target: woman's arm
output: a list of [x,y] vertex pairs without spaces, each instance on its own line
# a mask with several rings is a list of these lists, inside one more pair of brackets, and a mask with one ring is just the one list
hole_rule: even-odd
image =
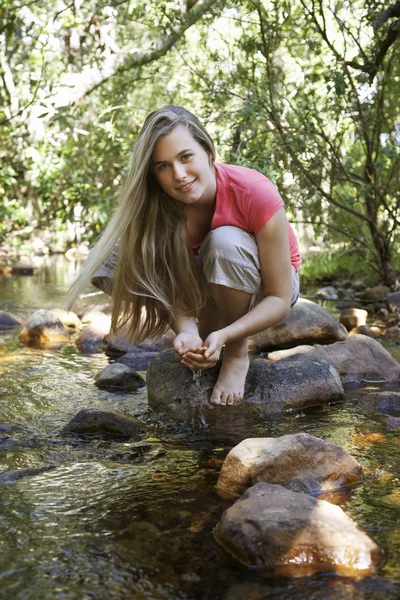
[[176,358],[180,359],[185,353],[190,352],[196,353],[204,351],[203,342],[198,333],[198,327],[195,318],[189,315],[184,310],[177,310],[176,317],[172,324],[172,328],[177,335],[176,336],[173,341],[173,347],[176,354]]
[[259,252],[261,276],[264,294],[264,299],[249,312],[232,324],[220,330],[225,338],[225,343],[252,335],[270,327],[286,317],[290,309],[292,294],[292,272],[289,243],[287,218],[283,206],[263,227],[256,236],[256,240]]
[[[209,361],[215,362],[219,357],[223,345],[255,334],[272,326],[287,316],[290,308],[292,296],[292,272],[289,243],[287,218],[283,206],[263,227],[256,237],[259,253],[261,276],[264,294],[264,299],[249,312],[230,325],[210,334],[204,343],[205,350],[204,355],[190,356],[191,362],[190,366],[196,364],[199,369],[209,366]],[[201,365],[202,360],[208,364]]]

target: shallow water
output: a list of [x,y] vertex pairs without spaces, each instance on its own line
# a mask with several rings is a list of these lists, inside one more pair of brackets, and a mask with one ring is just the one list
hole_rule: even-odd
[[[224,425],[185,427],[161,422],[147,411],[146,394],[117,394],[99,390],[93,384],[94,375],[109,362],[105,355],[81,356],[72,343],[56,351],[41,351],[22,348],[15,333],[0,334],[0,557],[1,597],[27,600],[132,598],[139,600],[261,600],[273,598],[281,600],[398,599],[400,595],[400,437],[383,415],[373,417],[360,414],[353,399],[379,386],[371,384],[362,388],[349,388],[347,402],[310,412],[272,416],[265,424],[231,418],[228,411]],[[267,579],[255,570],[248,571],[226,560],[212,538],[212,530],[227,504],[218,498],[214,488],[222,460],[231,447],[248,436],[276,436],[303,431],[343,446],[363,465],[366,481],[340,498],[340,506],[384,549],[384,561],[377,576],[356,581],[328,574],[298,579]],[[75,265],[60,259],[49,261],[36,276],[0,280],[0,309],[28,316],[36,308],[62,306],[66,286],[74,276]],[[141,442],[133,443],[63,438],[57,434],[81,408],[122,411],[145,420],[148,426]],[[394,342],[389,349],[399,352]]]

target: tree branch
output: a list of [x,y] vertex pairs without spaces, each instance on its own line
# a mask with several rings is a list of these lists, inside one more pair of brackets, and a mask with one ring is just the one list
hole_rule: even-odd
[[[172,27],[170,33],[164,35],[154,42],[150,50],[146,50],[132,54],[117,57],[117,63],[113,71],[106,75],[99,73],[96,81],[92,81],[80,97],[74,103],[75,107],[87,96],[100,86],[117,74],[146,65],[164,56],[183,36],[187,30],[199,20],[210,10],[216,2],[216,0],[200,0],[192,9],[182,16],[178,24]],[[225,4],[226,0],[220,0],[218,4],[221,10]]]

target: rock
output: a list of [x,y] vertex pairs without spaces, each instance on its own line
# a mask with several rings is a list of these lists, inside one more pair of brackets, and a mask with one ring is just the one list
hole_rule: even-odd
[[357,335],[361,335],[366,336],[370,338],[375,339],[380,336],[381,333],[379,329],[375,327],[372,328],[368,326],[364,325],[365,326],[360,326],[353,329],[349,334],[351,336]]
[[296,347],[284,350],[279,350],[273,351],[268,353],[268,360],[275,361],[292,356],[300,354],[305,354],[314,350],[317,346],[306,345],[296,346]]
[[60,308],[54,308],[50,310],[61,322],[65,327],[76,329],[82,326],[82,324],[79,318],[75,313],[71,311],[67,311]]
[[292,347],[298,345],[317,343],[327,344],[340,340],[344,340],[348,338],[348,334],[344,326],[335,319],[327,310],[308,300],[304,299],[300,299],[297,303],[290,311],[289,315],[283,320],[274,326],[260,333],[253,336],[249,339],[250,346],[256,350],[269,349],[280,349]]
[[331,286],[326,286],[322,288],[321,288],[316,292],[316,296],[319,298],[327,300],[337,300],[339,297],[338,292],[335,287]]
[[34,274],[34,270],[35,270],[33,266],[28,264],[15,264],[11,266],[12,270],[12,275],[28,275],[30,276]]
[[143,388],[146,384],[143,378],[127,365],[115,363],[106,366],[105,368],[96,375],[95,380],[96,385],[100,388],[113,390],[122,389],[126,391],[136,391]]
[[0,265],[0,277],[10,277],[12,274],[12,269],[10,266],[4,265]]
[[278,485],[259,483],[245,492],[243,496],[223,514],[213,533],[216,540],[229,554],[246,567],[261,568],[268,574],[280,577],[295,576],[307,576],[320,572],[333,572],[340,576],[357,577],[373,575],[380,560],[379,547],[345,514],[341,508],[323,500],[319,500],[307,494],[294,492]]
[[240,415],[245,418],[250,414],[262,415],[328,403],[343,399],[344,391],[337,371],[325,361],[311,357],[307,354],[293,357],[276,362],[259,359],[251,361],[246,383],[244,400],[240,403],[229,407],[211,405],[208,400],[219,373],[220,362],[216,367],[202,371],[198,382],[194,381],[192,371],[175,360],[173,350],[165,350],[149,365],[147,375],[148,399],[150,407],[156,412],[162,412],[175,421],[192,423],[195,418],[205,419],[226,418],[226,412],[236,416]]
[[366,322],[368,315],[367,311],[362,309],[356,308],[347,308],[342,311],[339,320],[345,327],[349,331],[357,327],[366,325]]
[[[375,379],[387,381],[397,381],[400,376],[400,365],[393,358],[390,354],[378,341],[363,335],[355,335],[343,342],[339,342],[329,345],[317,345],[313,347],[298,347],[286,352],[290,352],[292,356],[296,355],[296,351],[303,352],[309,352],[304,356],[313,356],[325,360],[336,368],[341,377],[352,380]],[[268,359],[273,360],[280,360],[285,353],[272,352],[268,354]]]
[[383,392],[371,392],[364,396],[360,402],[359,405],[363,413],[373,414],[378,413],[386,414],[396,418],[400,417],[400,393],[393,391],[385,391]]
[[4,471],[0,474],[0,483],[10,483],[14,482],[23,478],[34,476],[55,469],[55,466],[42,466],[44,467],[29,468],[19,469],[15,469]]
[[367,288],[360,293],[359,297],[364,300],[379,301],[384,300],[390,292],[390,287],[383,285],[379,285],[377,286]]
[[281,485],[293,491],[311,493],[336,490],[360,481],[362,474],[361,465],[341,447],[305,433],[300,433],[293,435],[288,435],[276,438],[252,438],[244,440],[232,449],[227,456],[221,469],[216,488],[220,496],[230,499],[242,494],[245,490],[257,483],[262,482]]
[[390,311],[393,312],[400,309],[400,291],[398,291],[387,295],[386,300],[387,305]]
[[153,352],[159,352],[164,349],[172,347],[172,342],[176,335],[170,328],[168,331],[159,338],[148,338],[140,344],[135,344],[134,341],[128,341],[127,336],[127,332],[124,336],[122,331],[117,335],[107,335],[104,340],[104,346],[103,348],[106,355],[113,358],[129,353],[140,351]]
[[58,346],[70,340],[70,332],[66,329],[58,318],[49,310],[41,309],[34,312],[29,318],[25,326],[19,336],[20,341],[26,346],[43,347]]
[[100,310],[91,310],[80,315],[80,319],[82,324],[86,325],[94,323],[100,323],[107,319],[109,323],[111,323],[111,319],[110,315],[109,315],[104,312]]
[[89,252],[88,244],[84,243],[76,247],[73,247],[67,250],[65,253],[66,258],[69,260],[85,259],[88,256]]
[[88,435],[96,435],[102,437],[110,438],[119,437],[139,439],[140,432],[144,427],[143,423],[133,417],[118,413],[95,410],[84,409],[79,412],[64,428],[61,432],[61,435],[68,435],[73,434],[81,436]]
[[81,332],[80,336],[76,339],[75,343],[78,349],[84,354],[101,353],[103,346],[103,338],[109,331],[111,324],[111,318],[103,313],[99,313],[98,317],[94,320]]
[[136,351],[130,352],[124,355],[118,359],[117,363],[126,365],[135,371],[140,370],[146,370],[150,362],[157,356],[158,356],[159,352],[149,352],[138,349]]
[[0,311],[0,330],[6,330],[24,326],[26,322],[25,319],[8,312]]
[[391,326],[386,329],[386,334],[385,332],[386,337],[395,338],[399,338],[400,336],[400,328],[397,326]]

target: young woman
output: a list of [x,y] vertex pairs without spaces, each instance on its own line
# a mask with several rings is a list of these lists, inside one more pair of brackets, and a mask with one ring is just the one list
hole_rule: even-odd
[[242,400],[249,363],[246,339],[282,320],[299,297],[298,269],[301,261],[297,242],[286,217],[281,196],[266,177],[251,169],[216,163],[213,142],[199,120],[186,109],[175,106],[167,106],[149,114],[136,143],[129,173],[119,206],[104,233],[90,254],[84,269],[72,289],[72,301],[77,298],[83,286],[89,281],[113,296],[112,327],[114,331],[128,327],[130,335],[139,343],[145,338],[160,335],[170,325],[176,334],[173,344],[177,359],[192,370],[214,367],[222,354],[222,367],[209,401],[216,405],[232,405]]

